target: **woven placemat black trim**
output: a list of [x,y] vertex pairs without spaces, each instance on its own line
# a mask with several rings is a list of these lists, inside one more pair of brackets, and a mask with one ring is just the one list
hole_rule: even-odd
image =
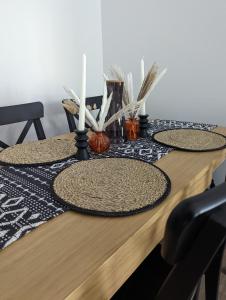
[[[33,163],[11,163],[3,161],[2,162],[0,158],[0,165],[4,166],[8,166],[23,167],[36,167],[40,166],[51,165],[53,164],[62,162],[62,161],[70,159],[75,157],[76,153],[75,154],[67,156],[61,159],[51,161],[47,162]],[[1,152],[7,150],[7,148],[0,151]],[[57,139],[55,140],[60,140],[61,142],[61,139]]]
[[[208,152],[217,151],[221,150],[226,149],[226,136],[222,134],[212,131],[200,129],[192,128],[174,128],[172,129],[167,129],[159,131],[154,133],[151,137],[155,142],[161,145],[169,147],[176,150],[188,152]],[[220,136],[224,138],[225,138],[225,145],[221,147],[209,149],[201,150],[190,149],[178,147],[179,146],[174,146],[167,143],[164,143],[159,141],[154,137],[159,133],[169,131],[174,131],[176,130],[188,130],[201,131],[215,134]]]
[[59,160],[55,160],[47,162],[37,163],[24,164],[8,163],[0,160],[0,165],[5,166],[23,167],[36,167],[40,166],[51,165],[57,163],[59,163],[66,160],[73,158],[75,158],[75,154],[74,154],[72,155],[71,155],[67,157],[63,158]]
[[[148,163],[145,161],[141,159],[136,159],[129,157],[117,157],[117,159],[130,159],[134,160],[141,161],[150,165],[159,170],[164,176],[166,180],[166,187],[165,191],[162,196],[153,203],[144,207],[130,211],[116,212],[110,212],[100,211],[85,209],[76,206],[70,203],[59,197],[56,193],[54,189],[54,183],[59,174],[65,170],[65,169],[70,168],[73,164],[64,168],[64,169],[59,172],[53,180],[50,187],[53,195],[56,200],[65,205],[69,207],[70,209],[80,213],[94,216],[107,217],[123,217],[130,216],[143,212],[150,210],[154,208],[161,203],[167,198],[171,191],[171,181],[167,174],[161,169],[153,164],[152,163]],[[94,158],[97,159],[112,159],[109,157],[107,158]],[[79,163],[79,161],[74,163]]]

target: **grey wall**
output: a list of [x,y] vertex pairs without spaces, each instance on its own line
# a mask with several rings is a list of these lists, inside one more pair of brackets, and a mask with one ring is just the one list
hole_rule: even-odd
[[226,7],[226,0],[220,0],[213,1],[207,0],[138,0],[134,1],[128,0],[102,0],[103,43],[104,67],[106,72],[111,64],[117,63],[123,67],[125,71],[132,71],[139,82],[139,61],[144,55],[146,66],[150,66],[156,60],[160,65],[168,67],[168,73],[155,90],[148,105],[148,112],[154,118],[178,119],[208,122],[226,125]]
[[153,94],[149,107],[149,113],[154,117],[206,121],[226,125],[226,36],[225,32],[226,28],[225,18],[226,14],[226,0],[220,0],[213,1],[207,0],[192,0],[188,1],[182,0],[141,0],[137,1],[123,0],[102,0],[102,7],[104,63],[105,71],[112,63],[118,63],[127,71],[132,71],[139,80],[139,60],[143,55],[148,67],[156,60],[160,65],[168,67],[168,73]]
[[[0,106],[40,100],[44,103],[46,115],[44,126],[48,136],[62,133],[68,130],[64,113],[60,102],[66,95],[61,87],[65,84],[72,87],[80,94],[81,67],[82,53],[87,53],[87,95],[97,95],[102,93],[102,43],[101,20],[101,5],[100,0],[12,0],[2,1],[0,3],[0,85]],[[15,126],[0,127],[0,138],[10,143],[14,143],[16,135],[22,129],[22,124]],[[29,137],[33,139],[33,131]]]

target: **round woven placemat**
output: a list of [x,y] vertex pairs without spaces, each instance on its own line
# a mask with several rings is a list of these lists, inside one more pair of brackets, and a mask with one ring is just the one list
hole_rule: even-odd
[[220,134],[214,132],[196,129],[168,129],[170,130],[165,130],[155,133],[152,137],[155,141],[164,145],[177,149],[187,151],[200,152],[213,151],[223,149],[226,147],[226,137]]
[[60,161],[67,158],[72,157],[76,152],[75,141],[71,140],[46,139],[48,140],[44,140],[15,145],[4,150],[0,154],[0,164],[7,165],[14,165],[29,166],[49,164]]
[[73,209],[77,211],[93,215],[106,216],[125,216],[130,215],[150,209],[167,197],[170,190],[170,181],[167,175],[157,167],[139,160],[124,158],[101,158],[76,163],[65,169],[56,176],[52,186],[54,195],[58,200],[68,205]]

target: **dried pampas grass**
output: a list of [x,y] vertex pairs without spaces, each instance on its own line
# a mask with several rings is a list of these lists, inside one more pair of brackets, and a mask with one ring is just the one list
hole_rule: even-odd
[[138,101],[144,98],[147,94],[151,87],[157,76],[158,71],[158,67],[156,63],[153,64],[153,65],[146,76],[142,85],[140,91],[138,95],[137,101]]
[[126,118],[127,117],[133,118],[138,116],[138,112],[137,107],[141,107],[136,105],[132,102],[139,103],[142,101],[142,103],[146,102],[151,93],[157,85],[163,76],[166,74],[167,70],[166,67],[160,74],[158,64],[154,63],[148,72],[142,84],[136,100],[133,99],[133,94],[132,77],[132,73],[127,74],[127,81],[124,73],[119,66],[112,66],[111,69],[111,75],[118,80],[122,81],[124,82],[123,103],[124,114]]
[[145,100],[143,99],[138,102],[129,103],[129,104],[125,106],[111,117],[104,125],[104,130],[111,124],[115,121],[120,119],[123,115],[125,116],[130,115],[128,116],[134,115],[132,116],[137,117],[139,110],[141,106],[144,102]]
[[[112,95],[112,92],[108,99],[107,94],[107,88],[106,83],[105,81],[104,90],[104,94],[102,99],[102,103],[100,111],[99,121],[96,120],[89,110],[91,107],[87,106],[85,110],[85,116],[86,122],[89,126],[93,128],[94,131],[103,131],[105,127],[105,122],[110,106],[113,94]],[[68,102],[68,100],[67,100],[66,104],[64,101],[63,105],[68,111],[74,115],[79,112],[80,100],[80,99],[73,90],[66,87],[64,87],[64,88],[68,95],[73,98],[74,101]],[[94,109],[96,108],[95,106]]]
[[126,83],[126,78],[124,73],[120,67],[116,65],[112,66],[110,71],[113,78],[114,78],[119,81],[124,82],[123,91],[123,105],[128,105],[130,103],[129,96],[128,87]]

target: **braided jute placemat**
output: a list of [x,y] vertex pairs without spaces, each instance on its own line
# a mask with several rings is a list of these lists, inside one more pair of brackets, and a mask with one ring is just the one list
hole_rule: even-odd
[[77,162],[60,172],[55,178],[52,187],[54,195],[59,201],[69,206],[73,210],[87,214],[103,216],[126,216],[141,212],[152,208],[166,198],[170,191],[171,184],[169,178],[162,170],[151,164],[139,160],[127,158],[103,158]]
[[214,132],[202,130],[194,129],[168,129],[170,130],[165,130],[155,133],[152,137],[155,141],[164,145],[180,150],[198,152],[203,152],[219,150],[226,148],[226,137],[220,134]]
[[0,164],[6,165],[29,166],[51,164],[62,160],[74,156],[76,152],[75,141],[73,140],[61,140],[50,138],[50,139],[20,144],[10,147],[0,152]]

